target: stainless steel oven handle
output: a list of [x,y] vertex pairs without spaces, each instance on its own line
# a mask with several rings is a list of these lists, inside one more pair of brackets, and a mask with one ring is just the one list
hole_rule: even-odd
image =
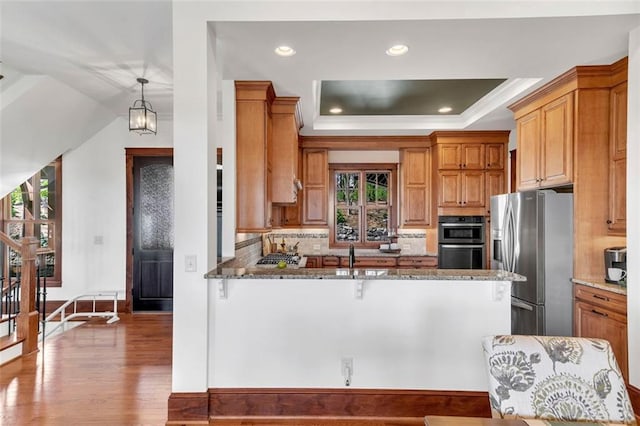
[[444,228],[449,227],[481,227],[485,225],[481,223],[440,223],[439,225]]
[[440,244],[440,247],[445,248],[482,248],[485,246],[482,244]]

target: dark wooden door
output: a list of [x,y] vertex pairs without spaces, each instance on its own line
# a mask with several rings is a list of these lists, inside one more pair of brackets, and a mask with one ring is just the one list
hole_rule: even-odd
[[133,219],[133,275],[132,298],[134,311],[172,311],[173,286],[174,198],[174,178],[172,157],[135,157],[133,167],[134,204]]

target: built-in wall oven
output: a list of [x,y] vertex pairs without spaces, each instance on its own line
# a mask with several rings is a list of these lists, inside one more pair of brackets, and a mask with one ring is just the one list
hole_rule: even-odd
[[485,261],[485,218],[482,216],[439,216],[438,225],[438,268],[443,269],[484,269]]

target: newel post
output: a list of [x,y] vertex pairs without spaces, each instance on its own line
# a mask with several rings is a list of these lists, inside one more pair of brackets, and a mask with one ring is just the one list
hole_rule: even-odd
[[35,237],[29,236],[22,239],[21,261],[22,259],[21,278],[20,303],[20,312],[17,318],[17,338],[24,338],[23,345],[23,355],[36,351],[38,348],[38,313],[35,308],[36,296],[36,253],[39,246],[39,240]]

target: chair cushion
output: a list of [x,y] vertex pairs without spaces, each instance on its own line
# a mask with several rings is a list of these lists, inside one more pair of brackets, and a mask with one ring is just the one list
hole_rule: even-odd
[[570,337],[505,335],[485,337],[482,342],[488,368],[489,394],[493,417],[517,417],[539,419],[574,421],[613,422],[624,424],[636,424],[625,383],[610,345],[606,340]]

